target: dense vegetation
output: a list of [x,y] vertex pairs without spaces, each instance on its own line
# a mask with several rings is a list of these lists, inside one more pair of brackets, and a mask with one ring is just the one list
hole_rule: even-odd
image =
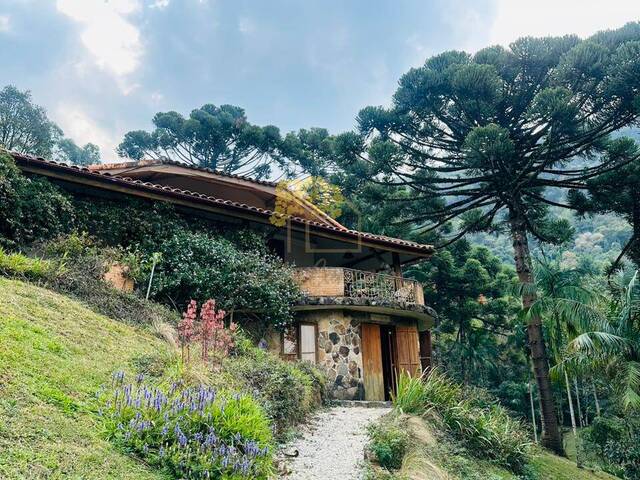
[[12,248],[22,247],[67,264],[66,275],[52,279],[51,286],[57,290],[71,293],[82,290],[82,297],[103,305],[101,312],[119,318],[125,317],[107,304],[112,297],[99,282],[109,265],[115,262],[125,264],[130,275],[142,290],[149,284],[153,258],[160,258],[150,292],[152,298],[170,306],[185,307],[192,298],[203,300],[216,297],[225,310],[247,312],[258,316],[267,324],[281,328],[291,320],[291,306],[299,292],[291,277],[291,270],[267,250],[264,236],[267,232],[228,228],[206,221],[190,221],[166,204],[133,200],[100,200],[79,195],[73,196],[44,179],[22,175],[9,155],[0,151],[0,195],[4,200],[0,208],[0,244]]
[[585,469],[579,470],[567,460],[540,450],[534,446],[521,423],[513,419],[503,407],[483,389],[468,388],[451,380],[435,369],[426,379],[412,378],[405,374],[399,378],[397,394],[393,398],[394,410],[369,428],[370,441],[368,447],[370,461],[368,475],[371,480],[390,480],[408,478],[419,480],[444,480],[453,478],[463,480],[477,480],[489,478],[493,480],[508,480],[523,479],[532,480],[610,479],[614,478],[604,473]]
[[[0,305],[0,371],[3,383],[0,405],[0,475],[4,478],[47,478],[65,476],[88,478],[176,478],[191,472],[192,478],[209,478],[205,472],[227,472],[230,478],[264,478],[273,470],[272,459],[275,452],[273,432],[285,439],[290,428],[321,403],[322,377],[312,366],[282,361],[254,347],[240,335],[221,365],[214,369],[194,355],[189,365],[181,361],[175,329],[156,317],[154,322],[132,326],[95,313],[76,301],[28,283],[0,278],[3,300]],[[177,448],[184,434],[188,444],[204,440],[213,432],[217,438],[215,463]],[[32,268],[26,267],[24,258],[17,269],[11,267],[2,271],[34,279],[41,277],[40,261],[32,261]],[[201,391],[208,393],[202,396],[204,417],[199,417],[184,403],[189,397],[199,401]],[[186,410],[167,408],[179,397]]]

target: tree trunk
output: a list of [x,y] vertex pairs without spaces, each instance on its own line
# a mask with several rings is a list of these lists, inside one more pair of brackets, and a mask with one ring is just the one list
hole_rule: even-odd
[[536,420],[534,402],[533,391],[531,383],[531,381],[528,382],[529,391],[530,403],[532,419],[534,438],[534,440],[536,444],[538,443],[537,428],[537,424]]
[[595,382],[592,381],[593,393],[595,402],[596,410],[596,414],[599,418],[600,416],[600,406],[596,388]]
[[580,451],[579,444],[579,439],[577,431],[577,426],[576,421],[571,394],[569,379],[566,370],[564,374],[565,378],[567,395],[568,400],[573,432],[574,436],[574,443],[576,451],[576,465],[578,468],[582,468]]
[[580,426],[582,427],[586,426],[586,422],[583,416],[581,405],[581,401],[580,400],[578,383],[577,378],[574,378],[574,387],[578,412],[578,417]]
[[[559,429],[549,372],[549,368],[544,341],[541,317],[534,316],[530,319],[527,329],[527,335],[530,352],[539,393],[543,430],[541,442],[543,446],[550,449],[559,454],[563,454],[563,444]],[[519,281],[523,284],[534,285],[534,280],[526,230],[524,220],[512,215],[510,222],[514,253],[514,258]],[[524,290],[522,297],[522,302],[525,309],[530,307],[536,300],[535,292]]]
[[570,414],[572,426],[573,433],[575,438],[577,438],[577,431],[575,415],[573,407],[572,397],[571,396],[570,385],[567,373],[565,370],[564,377],[565,375],[566,389]]

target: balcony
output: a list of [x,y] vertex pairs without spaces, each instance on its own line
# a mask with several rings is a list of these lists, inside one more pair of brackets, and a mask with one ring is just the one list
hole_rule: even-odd
[[423,288],[420,283],[412,280],[390,275],[337,267],[311,267],[309,268],[296,268],[294,276],[305,296],[301,303],[351,305],[388,307],[396,309],[403,309],[417,311],[428,309],[424,304]]

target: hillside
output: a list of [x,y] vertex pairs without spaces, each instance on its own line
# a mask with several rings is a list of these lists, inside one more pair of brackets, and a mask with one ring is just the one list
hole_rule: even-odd
[[118,369],[131,370],[136,358],[166,348],[163,342],[140,330],[96,314],[74,301],[62,296],[26,283],[0,278],[0,478],[139,479],[165,478],[136,460],[121,453],[102,437],[92,400],[100,386],[109,383],[112,372]]
[[[395,478],[418,480],[483,480],[488,478],[492,480],[517,480],[518,477],[488,461],[472,457],[467,451],[452,441],[429,421],[417,416],[403,416],[399,420],[409,434],[410,440],[408,449],[402,463],[402,467]],[[533,458],[528,478],[544,480],[615,480],[615,478],[605,473],[592,471],[585,469],[578,469],[573,462],[545,451],[537,451]],[[389,478],[382,475],[374,476],[373,479]]]

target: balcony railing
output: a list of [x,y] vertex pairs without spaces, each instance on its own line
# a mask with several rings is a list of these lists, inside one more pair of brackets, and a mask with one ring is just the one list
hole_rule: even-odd
[[309,296],[328,297],[344,297],[384,303],[411,304],[424,305],[424,301],[422,285],[418,282],[392,275],[335,267],[311,267],[296,269],[296,279],[301,289]]

